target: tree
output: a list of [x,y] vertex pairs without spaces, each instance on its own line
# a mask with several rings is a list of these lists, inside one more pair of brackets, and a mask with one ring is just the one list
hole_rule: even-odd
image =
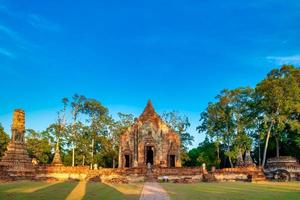
[[111,125],[110,128],[109,140],[111,141],[112,147],[111,155],[113,159],[112,161],[113,169],[116,165],[116,162],[119,150],[119,141],[120,135],[126,131],[134,122],[134,116],[131,114],[118,113],[118,118],[117,120],[113,120]]
[[162,118],[180,137],[181,143],[181,160],[183,161],[183,165],[185,165],[186,160],[188,160],[187,150],[189,145],[191,145],[194,138],[188,131],[189,126],[190,128],[190,123],[188,117],[183,115],[180,115],[180,113],[173,111],[171,112],[167,112],[163,113]]
[[215,143],[208,140],[207,136],[203,142],[199,144],[198,148],[200,153],[197,158],[197,161],[201,164],[205,163],[208,169],[209,169],[213,166],[219,167],[220,164],[217,151],[217,147]]
[[71,133],[69,138],[70,138],[72,149],[72,165],[74,168],[75,164],[75,151],[77,138],[78,128],[78,120],[79,114],[83,111],[85,102],[86,101],[86,97],[82,95],[75,94],[72,98],[71,107],[71,113],[73,122],[72,123]]
[[300,91],[300,83],[299,69],[295,68],[292,66],[282,66],[281,69],[275,69],[270,72],[264,80],[259,83],[256,87],[256,92],[259,97],[258,102],[259,102],[260,114],[264,116],[265,125],[268,127],[267,130],[266,138],[263,156],[262,166],[264,166],[266,162],[267,152],[270,137],[273,131],[275,137],[276,135],[277,156],[279,156],[279,140],[280,134],[284,128],[288,125],[295,129],[299,128],[299,122],[291,117],[295,113],[299,113]]
[[190,144],[191,146],[194,139],[194,138],[188,131],[189,126],[190,128],[190,123],[188,117],[183,115],[180,115],[180,113],[173,111],[171,112],[167,112],[163,113],[162,117],[165,122],[178,134],[179,134],[181,142],[182,147],[184,150],[188,150],[187,149]]
[[[90,135],[88,136],[92,139],[90,140],[91,144],[91,166],[93,165],[94,159],[95,150],[95,142],[100,142],[103,140],[99,140],[100,135],[101,136],[107,136],[108,132],[108,127],[111,122],[111,118],[108,115],[108,109],[103,106],[100,102],[94,99],[86,99],[85,103],[84,104],[84,110],[83,108],[84,113],[88,115],[87,121],[90,125],[89,126],[89,131]],[[85,139],[89,140],[89,138]]]
[[0,159],[3,156],[7,148],[8,142],[9,144],[10,139],[7,133],[5,133],[4,129],[1,124],[0,122]]
[[186,163],[187,166],[201,166],[204,162],[209,169],[213,166],[219,167],[220,163],[218,156],[217,145],[213,142],[209,141],[208,137],[206,137],[204,141],[200,143],[198,147],[196,148],[191,149],[188,153],[188,157],[189,157],[188,161]]
[[61,146],[64,146],[66,143],[66,135],[67,137],[66,128],[66,108],[67,110],[68,99],[66,98],[64,98],[62,99],[63,107],[60,111],[57,112],[57,121],[51,124],[43,131],[43,135],[47,138],[53,147],[53,148],[57,148],[61,149]]
[[250,105],[252,89],[247,87],[245,88],[238,88],[233,90],[229,90],[225,89],[216,97],[217,102],[213,103],[209,103],[208,107],[201,115],[200,124],[197,128],[198,132],[201,133],[205,132],[207,136],[208,136],[214,141],[217,146],[218,154],[218,161],[219,159],[220,144],[225,144],[227,149],[225,153],[228,157],[231,167],[233,167],[233,163],[232,159],[236,159],[238,157],[242,157],[243,151],[251,149],[251,144],[252,142],[249,135],[247,131],[251,124]]
[[46,164],[50,163],[52,159],[51,149],[51,145],[48,140],[43,134],[43,133],[36,132],[35,130],[31,129],[27,129],[26,132],[26,144],[28,153],[31,158],[35,158],[40,162],[38,163]]

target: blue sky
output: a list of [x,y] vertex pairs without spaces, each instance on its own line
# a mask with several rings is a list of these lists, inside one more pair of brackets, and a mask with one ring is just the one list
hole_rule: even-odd
[[198,124],[200,114],[221,89],[243,86],[253,86],[264,77],[269,70],[285,63],[300,66],[300,2],[296,0],[273,0],[231,1],[227,0],[199,1],[165,1],[161,0],[143,1],[46,1],[30,0],[10,1],[0,0],[0,121],[9,133],[12,111],[16,108],[26,109],[27,127],[42,130],[55,119],[56,112],[61,106],[60,101],[62,97],[69,97],[76,93],[97,99],[110,109],[113,115],[118,112],[132,113],[137,115],[141,113],[148,99],[152,99],[154,105],[159,113],[175,110],[188,116],[192,124],[190,131],[195,137],[194,147],[203,139],[203,135],[197,134],[195,128]]

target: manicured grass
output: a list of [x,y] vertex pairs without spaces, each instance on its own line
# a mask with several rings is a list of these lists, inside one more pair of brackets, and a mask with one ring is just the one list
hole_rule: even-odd
[[77,184],[76,182],[65,182],[67,183],[59,182],[51,183],[41,182],[37,182],[24,181],[20,182],[2,183],[1,182],[0,189],[0,199],[11,200],[37,200],[37,199],[41,200],[54,199],[58,200],[61,199],[65,199]]
[[172,200],[198,200],[202,199],[207,200],[280,200],[300,200],[300,183],[295,182],[287,183],[274,183],[270,182],[264,183],[254,183],[232,182],[227,182],[225,183],[210,183],[188,184],[181,184],[163,183],[162,185],[169,194]]
[[[169,194],[172,200],[198,200],[202,199],[207,200],[276,200],[296,200],[300,200],[300,182],[282,183],[253,183],[231,182],[226,183],[209,183],[187,184],[183,184],[163,183],[162,185]],[[39,182],[21,181],[23,182],[0,183],[0,200],[44,200],[49,199],[62,200],[66,199],[69,195],[76,187],[79,182],[55,182],[53,183]],[[98,199],[109,200],[139,200],[140,195],[143,184],[142,183],[132,184],[117,184],[87,183],[84,191],[83,200],[90,200]],[[75,191],[75,197],[79,197],[80,195],[77,196]]]
[[[21,181],[23,182],[0,183],[0,199],[7,200],[44,200],[48,199],[59,200],[65,200],[68,196],[78,184],[80,182],[55,182],[53,183],[39,182]],[[83,199],[88,200],[98,199],[111,200],[138,200],[139,198],[142,187],[142,184],[120,184],[110,185],[99,183],[87,183]],[[77,197],[75,194],[75,198],[80,196],[79,193]]]
[[86,191],[86,195],[84,196],[84,200],[94,200],[98,199],[109,200],[138,200],[140,196],[143,184],[142,183],[138,184],[115,184],[113,185],[109,184],[92,183],[88,183],[87,186]]

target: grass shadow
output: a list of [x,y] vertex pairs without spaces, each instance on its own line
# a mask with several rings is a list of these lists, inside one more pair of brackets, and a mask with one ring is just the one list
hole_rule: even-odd
[[55,183],[37,182],[31,182],[27,181],[29,182],[13,183],[9,183],[6,185],[2,185],[0,191],[0,199],[11,200],[44,200],[51,199],[60,200],[64,200],[77,184],[77,182],[59,182]]

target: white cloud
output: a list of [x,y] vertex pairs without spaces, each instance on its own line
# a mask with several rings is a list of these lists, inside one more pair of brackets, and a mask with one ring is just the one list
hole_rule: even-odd
[[28,17],[27,22],[33,26],[34,27],[38,29],[43,29],[45,30],[57,32],[61,30],[61,27],[57,24],[54,23],[47,20],[43,17],[39,15],[35,14],[29,14]]
[[266,57],[268,61],[275,62],[275,63],[280,65],[287,64],[296,64],[296,65],[300,64],[300,54],[296,55],[286,56],[270,56]]

